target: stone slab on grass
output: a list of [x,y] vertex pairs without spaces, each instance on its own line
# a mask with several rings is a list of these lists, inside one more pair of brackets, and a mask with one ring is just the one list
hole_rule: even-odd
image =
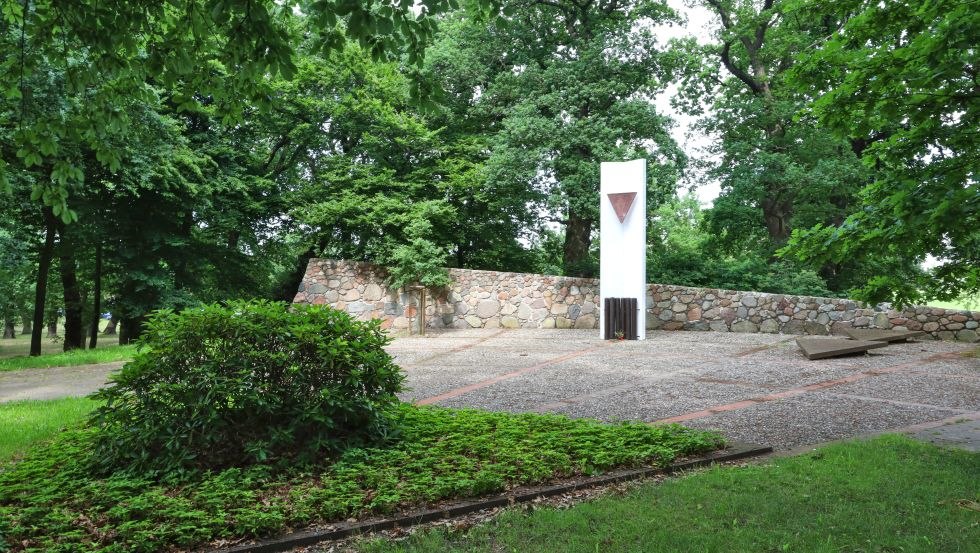
[[980,452],[980,420],[976,419],[971,420],[965,418],[944,425],[915,432],[910,435],[915,438],[942,447],[963,449],[974,452]]
[[913,338],[926,335],[926,331],[895,330],[875,329],[842,328],[842,332],[854,340],[862,341],[897,342],[905,342]]
[[811,360],[815,360],[867,352],[872,349],[886,347],[888,342],[835,339],[807,338],[798,338],[796,341],[806,357]]

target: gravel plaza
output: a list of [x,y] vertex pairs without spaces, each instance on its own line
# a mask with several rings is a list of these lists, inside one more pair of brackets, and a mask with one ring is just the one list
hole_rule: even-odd
[[964,355],[976,346],[962,343],[926,340],[895,344],[861,355],[813,361],[804,358],[792,335],[682,331],[651,331],[645,341],[603,341],[594,330],[528,330],[479,329],[446,331],[398,338],[387,348],[406,372],[408,390],[401,397],[423,404],[521,412],[547,412],[612,421],[678,422],[688,426],[722,431],[729,439],[769,445],[782,450],[838,439],[891,430],[918,432],[921,437],[943,439],[932,427],[955,426],[958,445],[976,448],[980,439],[980,359]]
[[[645,341],[601,341],[596,330],[550,329],[476,329],[429,331],[426,336],[399,336],[386,348],[406,373],[404,400],[427,404],[520,412],[547,412],[612,421],[678,422],[691,427],[720,430],[728,439],[767,445],[781,451],[838,439],[891,430],[903,430],[936,442],[980,450],[980,359],[964,355],[977,345],[928,339],[895,344],[861,355],[810,361],[799,351],[794,335],[700,331],[650,331]],[[0,401],[86,395],[98,389],[121,363],[0,373]]]

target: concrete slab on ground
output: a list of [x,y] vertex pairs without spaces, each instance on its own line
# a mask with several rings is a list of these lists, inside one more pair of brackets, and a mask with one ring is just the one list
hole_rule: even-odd
[[871,341],[851,340],[836,338],[825,338],[801,337],[796,340],[797,344],[809,360],[817,360],[867,352],[872,349],[882,348],[888,345],[888,341]]
[[943,447],[955,448],[975,452],[980,452],[980,418],[958,418],[940,425],[910,432],[911,437]]

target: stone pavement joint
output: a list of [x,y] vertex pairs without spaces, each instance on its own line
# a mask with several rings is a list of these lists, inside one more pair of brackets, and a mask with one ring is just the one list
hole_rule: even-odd
[[885,403],[898,406],[918,408],[941,409],[964,414],[970,414],[975,411],[961,409],[945,406],[939,406],[931,404],[904,401],[860,395],[852,394],[829,392],[822,392],[828,395],[848,399],[855,399],[865,401]]
[[738,353],[734,357],[743,357],[775,348],[785,343],[793,341],[796,337],[795,336],[773,343],[751,348]]
[[404,368],[418,366],[424,363],[430,362],[438,358],[465,351],[499,336],[510,329],[503,328],[491,334],[479,338],[469,343],[461,345],[446,351],[437,353],[425,358],[401,365]]
[[415,405],[427,405],[455,397],[507,380],[565,361],[584,355],[608,346],[617,341],[604,341],[598,345],[579,350],[538,363],[534,365],[487,379],[434,396],[429,397],[416,401]]
[[[941,354],[925,357],[920,360],[895,365],[878,369],[863,371],[846,377],[824,381],[738,402],[720,405],[697,411],[654,421],[650,424],[666,424],[683,422],[712,416],[719,413],[741,409],[763,403],[796,396],[862,380],[873,377],[897,372],[910,367],[918,367],[923,363],[927,363],[949,358],[950,354]],[[942,408],[948,410],[954,410],[947,407]]]

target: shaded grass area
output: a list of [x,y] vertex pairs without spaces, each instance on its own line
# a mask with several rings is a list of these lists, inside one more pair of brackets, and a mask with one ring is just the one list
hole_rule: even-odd
[[[18,324],[16,336],[12,339],[0,339],[0,359],[11,357],[29,356],[31,338],[29,334],[21,334],[21,328]],[[60,321],[57,327],[58,336],[52,337],[47,337],[47,327],[45,326],[42,331],[41,351],[42,355],[63,352],[63,342],[64,326]],[[98,340],[98,348],[110,348],[118,345],[118,335],[106,335],[100,334]],[[100,332],[104,331],[109,322],[103,319],[100,323]],[[88,344],[88,335],[86,329],[85,343]]]
[[61,352],[45,354],[36,357],[22,356],[0,359],[0,372],[13,371],[34,368],[45,368],[103,363],[119,361],[130,361],[136,352],[136,345],[118,345],[109,347],[87,350],[76,350],[69,352]]
[[975,311],[980,310],[980,295],[976,295],[974,296],[966,296],[952,300],[947,301],[935,300],[931,300],[925,303],[931,307],[936,307],[948,309]]
[[[30,335],[26,335],[20,334],[18,329],[18,334],[12,339],[0,339],[0,359],[23,356],[29,355],[31,338]],[[41,343],[42,349],[42,354],[48,354],[59,353],[63,351],[63,342],[60,336],[56,338],[51,338],[44,336]],[[112,343],[117,342],[112,339]]]
[[645,484],[622,496],[608,496],[564,510],[546,508],[530,512],[513,510],[466,532],[439,530],[420,533],[398,543],[375,541],[359,543],[360,551],[376,553],[396,551],[495,551],[632,552],[636,551],[763,552],[802,551],[813,552],[976,552],[980,537],[980,454],[942,449],[893,434],[871,440],[832,445],[803,456],[775,460],[769,464],[714,468],[657,485]]
[[498,492],[516,486],[596,473],[617,467],[668,464],[676,458],[717,449],[723,443],[717,435],[675,426],[650,426],[638,423],[608,424],[553,415],[495,413],[404,405],[399,410],[401,434],[384,447],[352,449],[319,465],[280,472],[265,465],[192,475],[177,483],[161,484],[150,478],[119,475],[99,479],[90,475],[86,460],[91,447],[93,430],[79,429],[59,435],[54,441],[38,447],[24,459],[0,468],[0,534],[12,551],[155,551],[198,546],[212,540],[271,535],[307,525],[393,511],[442,500]]
[[50,438],[66,427],[77,425],[98,403],[86,398],[66,398],[49,401],[39,401],[31,400],[0,403],[0,462],[7,461],[15,455],[24,451],[36,442]]

